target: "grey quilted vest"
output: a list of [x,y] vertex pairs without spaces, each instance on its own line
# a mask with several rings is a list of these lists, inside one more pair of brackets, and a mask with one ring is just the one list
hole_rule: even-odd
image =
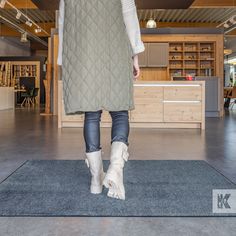
[[65,10],[63,36],[62,69],[63,91],[65,114],[82,114],[86,111],[97,111],[101,109],[109,111],[130,110],[134,109],[133,90],[133,69],[132,48],[125,27],[123,18],[121,0],[65,0]]

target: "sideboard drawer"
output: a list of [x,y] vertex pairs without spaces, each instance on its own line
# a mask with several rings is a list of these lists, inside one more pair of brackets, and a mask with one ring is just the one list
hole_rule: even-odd
[[178,100],[183,101],[181,100],[192,101],[201,101],[202,99],[202,87],[200,86],[177,86],[175,87],[164,87],[164,100]]
[[135,103],[137,103],[142,102],[140,103],[147,102],[149,100],[153,102],[159,102],[163,100],[163,87],[159,87],[155,86],[151,87],[141,86],[134,86],[134,93]]
[[134,99],[135,109],[130,111],[130,121],[137,122],[162,122],[163,120],[163,106],[162,102],[163,98],[163,87],[159,87],[155,86],[151,87],[141,86],[135,86],[134,89]]
[[175,102],[164,102],[164,122],[201,122],[202,118],[202,106],[201,102],[197,102],[187,103],[183,102],[179,103]]
[[163,122],[163,106],[162,102],[160,103],[155,103],[137,104],[135,102],[135,109],[130,111],[130,121],[135,122]]

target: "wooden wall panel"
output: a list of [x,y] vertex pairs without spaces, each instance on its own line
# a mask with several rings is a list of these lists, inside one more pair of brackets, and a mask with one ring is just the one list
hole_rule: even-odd
[[169,80],[168,72],[166,67],[161,68],[163,67],[157,68],[158,67],[154,68],[141,68],[140,71],[141,69],[139,80],[150,81],[165,81]]
[[236,7],[236,3],[235,0],[195,0],[193,4],[192,3],[191,8],[222,8],[220,7],[229,8]]

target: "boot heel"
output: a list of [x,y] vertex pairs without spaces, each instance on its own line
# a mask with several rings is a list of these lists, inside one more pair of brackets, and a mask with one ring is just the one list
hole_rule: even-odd
[[90,188],[90,192],[93,194],[100,194],[102,192],[103,186],[102,185],[96,186],[98,185],[91,185]]

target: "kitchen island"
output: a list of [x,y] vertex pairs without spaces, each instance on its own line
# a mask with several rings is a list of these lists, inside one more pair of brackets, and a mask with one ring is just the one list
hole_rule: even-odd
[[[205,81],[150,81],[136,80],[134,83],[134,95],[135,109],[129,111],[130,127],[151,128],[196,128],[205,129]],[[83,127],[84,115],[66,115],[64,109],[62,86],[62,80],[59,81],[58,92],[58,128],[67,127]],[[103,110],[101,121],[101,127],[111,127],[111,118],[108,111]]]

